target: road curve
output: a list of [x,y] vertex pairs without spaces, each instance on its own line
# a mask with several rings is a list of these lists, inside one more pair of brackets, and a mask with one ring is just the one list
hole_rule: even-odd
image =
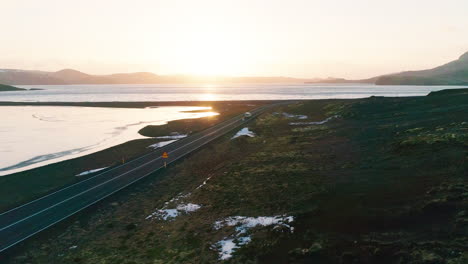
[[[161,157],[163,151],[168,152],[170,158],[166,159],[168,164],[192,152],[249,121],[243,119],[243,114],[228,120],[220,123],[201,132],[180,140],[135,159],[79,182],[63,188],[57,191],[0,214],[0,252],[4,251],[26,239],[42,231],[68,217],[90,206],[156,171],[164,167],[164,161]],[[252,118],[257,116],[273,105],[266,105],[251,111]]]

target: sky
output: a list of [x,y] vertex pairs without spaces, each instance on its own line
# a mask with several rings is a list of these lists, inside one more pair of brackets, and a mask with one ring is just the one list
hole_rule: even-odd
[[60,0],[0,0],[0,68],[7,68],[54,71],[70,68],[93,74],[148,71],[160,74],[228,75],[233,76],[267,76],[363,78],[406,70],[416,70],[434,67],[455,59],[468,50],[468,1],[463,0],[294,0]]

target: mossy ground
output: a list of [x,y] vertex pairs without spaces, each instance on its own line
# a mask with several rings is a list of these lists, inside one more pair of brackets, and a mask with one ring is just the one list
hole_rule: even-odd
[[[248,127],[258,135],[252,138],[243,137],[233,140],[227,135],[178,162],[58,225],[10,252],[6,262],[15,263],[219,263],[218,254],[213,248],[213,244],[236,231],[232,228],[214,230],[213,224],[216,220],[235,215],[252,216],[291,215],[295,217],[293,233],[268,227],[255,228],[249,231],[253,241],[238,249],[229,263],[468,263],[468,229],[467,135],[468,90],[461,90],[448,93],[437,93],[427,97],[305,101],[274,109],[251,122]],[[144,219],[179,193],[192,193],[184,201],[202,205],[201,209],[193,213],[182,215],[171,221]],[[319,121],[335,114],[340,116],[323,125],[290,126],[291,119],[285,118],[280,112],[308,115],[310,119],[301,121]],[[206,178],[211,178],[202,188],[196,189]]]

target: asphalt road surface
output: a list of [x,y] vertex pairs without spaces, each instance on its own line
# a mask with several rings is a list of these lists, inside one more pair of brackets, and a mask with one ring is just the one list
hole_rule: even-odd
[[[72,215],[92,205],[139,180],[164,167],[164,160],[168,164],[192,152],[247,122],[252,118],[244,121],[242,115],[220,123],[201,132],[180,140],[140,157],[74,184],[15,208],[0,214],[0,252],[4,251],[9,248]],[[254,118],[272,105],[267,105],[256,109],[251,112]],[[163,151],[167,152],[169,157],[165,159],[161,158]]]

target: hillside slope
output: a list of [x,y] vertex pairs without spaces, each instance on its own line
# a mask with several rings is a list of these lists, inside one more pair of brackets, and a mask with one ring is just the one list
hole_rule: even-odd
[[419,71],[411,71],[382,76],[376,79],[376,84],[383,85],[468,85],[468,52],[459,58],[459,59],[438,67],[432,69]]

